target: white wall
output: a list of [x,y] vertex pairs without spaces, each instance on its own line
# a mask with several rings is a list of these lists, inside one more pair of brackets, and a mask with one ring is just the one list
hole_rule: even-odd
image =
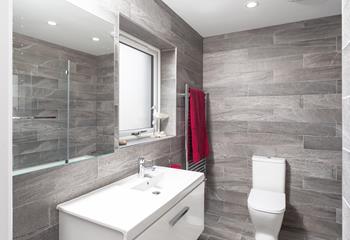
[[0,83],[0,240],[12,240],[12,152],[11,148],[12,142],[12,65],[12,0],[1,0],[0,5]]

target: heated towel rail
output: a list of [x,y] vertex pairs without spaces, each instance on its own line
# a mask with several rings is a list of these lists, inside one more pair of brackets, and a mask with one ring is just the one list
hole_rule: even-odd
[[[181,93],[180,96],[183,96],[185,99],[185,149],[186,153],[185,160],[185,164],[186,170],[201,172],[205,173],[206,175],[206,160],[205,158],[195,163],[189,159],[188,154],[189,156],[188,141],[188,137],[189,117],[189,101],[190,99],[189,86],[187,83],[185,86],[185,93]],[[205,93],[206,102],[205,105],[206,112],[205,113],[207,119],[207,109],[208,93]]]

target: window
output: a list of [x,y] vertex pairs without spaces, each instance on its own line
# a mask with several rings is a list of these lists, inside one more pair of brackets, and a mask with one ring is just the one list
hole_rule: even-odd
[[125,138],[129,136],[142,134],[144,135],[153,132],[153,112],[153,108],[159,109],[159,92],[160,51],[154,47],[149,45],[146,43],[127,34],[123,33],[120,39],[120,51],[119,64],[120,68],[119,89],[119,125],[120,137]]

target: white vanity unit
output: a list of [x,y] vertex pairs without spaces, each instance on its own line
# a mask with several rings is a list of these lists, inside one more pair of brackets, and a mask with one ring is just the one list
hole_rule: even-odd
[[65,203],[58,205],[59,215],[59,230],[60,240],[138,240],[197,240],[204,229],[204,196],[205,178],[203,173],[194,172],[155,166],[154,171],[147,172],[145,176],[140,178],[137,174]]

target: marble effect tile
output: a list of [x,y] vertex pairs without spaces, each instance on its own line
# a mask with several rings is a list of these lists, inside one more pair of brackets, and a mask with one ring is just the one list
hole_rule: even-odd
[[[296,240],[317,239],[341,239],[339,219],[339,210],[341,206],[341,189],[342,143],[340,126],[342,122],[342,100],[340,83],[342,79],[339,43],[341,32],[341,16],[334,16],[325,18],[242,32],[211,37],[204,40],[204,89],[210,93],[210,104],[209,113],[212,154],[208,168],[207,207],[211,220],[206,223],[205,237],[223,239],[251,239],[254,235],[250,223],[242,220],[243,215],[247,217],[246,200],[251,187],[251,158],[253,154],[287,158],[286,190],[287,196],[287,211],[284,218],[280,239]],[[241,216],[241,222],[232,228],[230,221]],[[244,233],[236,226],[243,225]],[[248,41],[236,41],[245,37]],[[223,221],[226,217],[229,221]]]

